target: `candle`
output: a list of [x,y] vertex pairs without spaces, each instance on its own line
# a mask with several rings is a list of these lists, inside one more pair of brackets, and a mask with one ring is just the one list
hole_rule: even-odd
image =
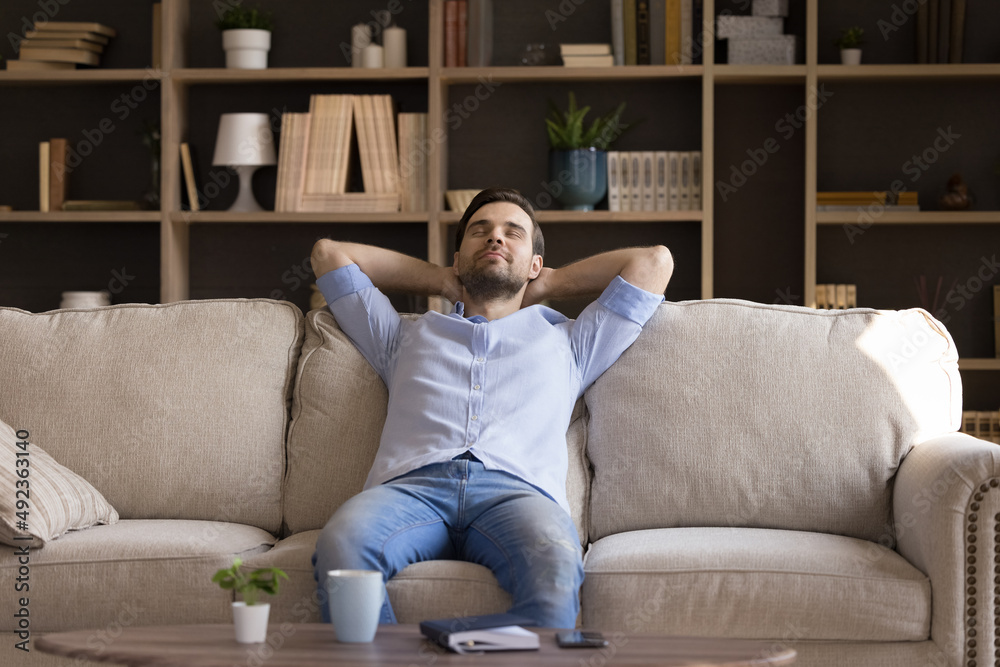
[[371,43],[371,31],[369,25],[365,24],[358,24],[352,27],[352,36],[351,61],[352,67],[363,67],[362,51]]
[[388,68],[403,68],[407,66],[406,47],[406,30],[396,26],[392,26],[385,29],[383,38],[385,53],[385,66]]
[[384,51],[382,46],[375,44],[370,44],[363,49],[363,68],[382,68],[384,65]]

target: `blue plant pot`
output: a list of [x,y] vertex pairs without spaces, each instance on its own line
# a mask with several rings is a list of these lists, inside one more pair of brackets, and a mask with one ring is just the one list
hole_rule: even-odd
[[569,150],[551,150],[549,156],[549,191],[565,210],[593,211],[595,204],[605,197],[607,189],[607,165],[606,152],[595,148]]

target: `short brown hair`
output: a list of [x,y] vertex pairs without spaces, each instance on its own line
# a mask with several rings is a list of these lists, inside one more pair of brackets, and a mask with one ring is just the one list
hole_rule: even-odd
[[532,250],[534,254],[544,257],[544,237],[535,217],[534,209],[529,201],[517,190],[508,188],[492,187],[480,191],[469,204],[458,224],[455,246],[457,252],[460,248],[464,237],[465,230],[471,217],[478,209],[487,204],[497,202],[507,202],[515,204],[525,212],[533,224],[532,241]]

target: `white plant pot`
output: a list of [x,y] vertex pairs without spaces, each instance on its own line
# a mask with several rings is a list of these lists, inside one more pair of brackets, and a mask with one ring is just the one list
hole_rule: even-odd
[[841,61],[843,65],[860,65],[862,53],[862,49],[856,48],[850,49],[841,49],[840,53],[841,55]]
[[242,602],[232,602],[233,617],[236,639],[238,643],[262,643],[266,641],[269,613],[269,604],[256,604],[249,606]]
[[226,67],[237,69],[267,69],[268,52],[271,44],[271,31],[256,29],[232,29],[222,31],[223,48],[226,53]]

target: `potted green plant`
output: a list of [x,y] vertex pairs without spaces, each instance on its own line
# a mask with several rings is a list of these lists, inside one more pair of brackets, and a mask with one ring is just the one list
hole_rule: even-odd
[[834,43],[840,49],[842,65],[856,65],[860,64],[862,51],[860,47],[864,42],[863,38],[864,30],[858,26],[854,26],[844,29],[840,36],[836,39]]
[[261,12],[258,8],[250,9],[237,4],[228,8],[215,24],[222,32],[223,47],[226,53],[226,67],[241,69],[266,69],[268,53],[271,43],[272,20],[269,13]]
[[241,643],[263,643],[266,639],[267,627],[270,605],[266,603],[260,604],[256,602],[260,592],[275,596],[278,592],[280,579],[289,577],[277,567],[257,569],[247,573],[241,570],[242,560],[237,557],[230,568],[220,569],[213,575],[212,580],[224,590],[234,590],[242,596],[243,600],[232,602],[236,640]]
[[595,119],[589,126],[585,126],[585,118],[590,110],[589,106],[578,108],[574,92],[569,92],[569,107],[564,112],[549,100],[550,111],[546,123],[550,146],[549,164],[550,190],[565,209],[590,211],[603,198],[607,190],[607,163],[606,152],[612,141],[618,138],[629,126],[620,120],[625,107],[624,102],[612,111]]

